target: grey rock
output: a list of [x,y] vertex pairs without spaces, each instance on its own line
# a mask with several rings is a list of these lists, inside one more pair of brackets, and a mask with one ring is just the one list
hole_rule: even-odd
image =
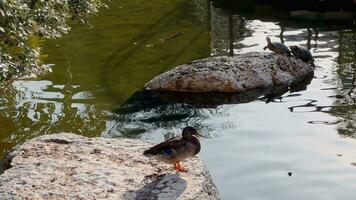
[[301,81],[305,78],[313,74],[314,68],[310,65],[298,59],[273,53],[250,52],[245,54],[237,55],[233,57],[225,57],[227,56],[205,58],[205,59],[195,61],[191,63],[182,65],[155,77],[145,85],[145,89],[149,90],[164,91],[195,92],[244,92],[248,90],[259,88],[266,88],[278,85],[289,85]]
[[189,173],[178,173],[173,171],[173,167],[143,156],[142,152],[152,144],[140,140],[130,139],[120,139],[88,138],[74,134],[63,133],[59,134],[42,136],[32,139],[17,147],[8,157],[11,161],[9,167],[0,177],[0,199],[83,199],[87,200],[94,199],[165,199],[219,199],[218,191],[213,183],[208,171],[198,156],[194,157],[184,162],[184,166],[189,169]]

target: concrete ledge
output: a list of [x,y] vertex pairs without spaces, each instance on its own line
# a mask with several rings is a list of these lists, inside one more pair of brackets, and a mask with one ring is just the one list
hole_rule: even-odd
[[178,173],[173,171],[171,166],[156,161],[143,156],[142,152],[152,144],[134,139],[120,139],[88,138],[74,134],[62,133],[58,134],[41,136],[28,141],[22,145],[18,146],[13,152],[8,155],[8,168],[0,177],[0,199],[127,199],[219,199],[218,191],[213,183],[208,171],[198,156],[184,162],[185,167],[191,171],[187,173]]

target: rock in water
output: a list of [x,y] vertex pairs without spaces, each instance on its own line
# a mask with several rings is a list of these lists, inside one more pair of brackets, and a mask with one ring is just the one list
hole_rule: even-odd
[[289,85],[300,81],[313,74],[314,67],[295,58],[273,53],[252,52],[231,57],[224,56],[207,58],[179,66],[162,74],[157,76],[145,85],[146,90],[167,91],[192,92],[243,92],[257,88],[266,88],[277,85]]
[[120,139],[88,138],[73,134],[62,133],[58,134],[41,136],[28,141],[18,147],[9,154],[10,167],[0,177],[0,199],[101,199],[171,199],[219,199],[218,191],[213,183],[208,171],[199,157],[195,157],[183,163],[191,170],[187,173],[175,173],[170,165],[166,165],[142,155],[143,151],[153,144],[147,142],[131,139]]

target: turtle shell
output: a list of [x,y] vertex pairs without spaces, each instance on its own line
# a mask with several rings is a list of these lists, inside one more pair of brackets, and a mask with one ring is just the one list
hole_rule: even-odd
[[290,55],[290,51],[287,46],[286,46],[283,44],[279,42],[271,42],[270,46],[270,50],[274,51],[275,52],[281,54],[286,54]]
[[309,50],[303,47],[295,46],[296,45],[290,47],[290,48],[293,55],[298,58],[305,62],[309,62],[314,61],[313,57]]
[[281,54],[285,54],[289,56],[291,56],[291,52],[290,51],[283,43],[277,42],[271,42],[271,39],[267,36],[266,38],[267,42],[267,46],[263,48],[264,50],[268,48],[270,50],[276,53]]

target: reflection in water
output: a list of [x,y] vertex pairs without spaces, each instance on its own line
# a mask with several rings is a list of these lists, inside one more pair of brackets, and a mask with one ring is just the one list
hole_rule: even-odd
[[124,136],[125,137],[136,137],[141,134],[151,130],[160,128],[171,129],[177,127],[182,128],[187,125],[193,125],[198,128],[209,137],[209,125],[204,124],[204,120],[212,116],[217,117],[227,111],[218,106],[229,104],[235,104],[248,103],[258,99],[267,103],[274,102],[278,99],[282,101],[282,95],[289,91],[294,92],[298,92],[306,89],[313,76],[307,78],[302,82],[289,86],[280,86],[269,88],[261,88],[242,93],[189,93],[159,92],[143,90],[136,93],[122,105],[114,111],[116,114],[115,118],[116,124],[112,126],[110,130],[106,133],[112,137]]
[[[37,135],[62,131],[78,133],[90,136],[118,137],[136,137],[158,142],[176,135],[186,125],[195,125],[209,139],[202,139],[203,146],[201,154],[214,178],[224,199],[236,199],[236,195],[243,199],[286,199],[296,195],[295,199],[353,199],[355,184],[355,168],[349,164],[355,161],[353,151],[356,145],[355,138],[355,67],[356,35],[354,25],[347,19],[325,22],[318,17],[347,15],[339,12],[333,14],[328,10],[307,12],[298,10],[311,8],[314,3],[304,3],[308,6],[287,9],[265,0],[236,0],[234,12],[228,7],[228,1],[214,0],[211,5],[206,0],[152,1],[119,1],[110,2],[110,9],[93,18],[93,28],[89,29],[85,26],[76,26],[67,37],[56,41],[47,41],[43,49],[48,56],[48,63],[56,63],[52,73],[40,80],[18,81],[0,98],[0,157],[13,146]],[[203,96],[192,94],[179,94],[139,92],[145,83],[155,76],[177,65],[212,55],[229,55],[232,46],[234,54],[263,50],[267,34],[275,41],[282,40],[287,46],[298,45],[310,48],[316,63],[315,77],[310,83],[290,88],[276,88],[229,95],[207,94]],[[159,42],[175,33],[183,34],[165,42]],[[293,171],[293,177],[286,176],[287,171]]]
[[[184,1],[142,1],[120,1],[110,2],[109,9],[90,19],[91,26],[75,24],[69,34],[58,40],[52,40],[41,43],[43,52],[49,56],[44,60],[48,63],[54,63],[53,72],[48,74],[40,80],[18,81],[1,94],[0,101],[0,160],[5,153],[16,145],[38,135],[59,132],[72,132],[89,136],[97,136],[106,131],[111,124],[112,114],[109,110],[124,102],[132,94],[143,86],[149,79],[173,66],[208,56],[209,52],[209,37],[206,27],[207,14],[206,7],[208,2],[204,0]],[[182,33],[182,35],[163,42],[160,41],[175,33]],[[151,43],[158,44],[150,47]]]
[[[334,76],[331,80],[339,86],[336,88],[328,88],[331,90],[335,90],[339,94],[328,97],[336,99],[332,106],[317,106],[317,100],[311,100],[305,104],[301,105],[296,105],[289,108],[291,112],[323,112],[328,113],[339,118],[338,120],[331,122],[309,121],[314,124],[321,123],[332,125],[338,124],[338,132],[342,135],[356,137],[356,93],[356,84],[355,80],[356,74],[356,34],[349,31],[338,31],[339,38],[338,41],[338,50],[339,54],[337,58],[338,64],[336,67]],[[324,45],[328,45],[328,47],[333,47],[337,46],[336,44],[324,42]]]
[[340,32],[339,44],[339,48],[338,65],[336,70],[337,78],[335,81],[339,88],[338,92],[339,98],[334,102],[334,106],[330,109],[330,114],[338,117],[341,122],[338,125],[338,133],[344,135],[349,136],[356,137],[356,32],[347,31]]
[[[225,11],[219,8],[212,7],[210,8],[211,14],[211,51],[212,51],[211,55],[228,55],[232,56],[234,53],[234,49],[245,47],[237,42],[242,38],[242,37],[248,35],[251,30],[246,29],[246,22],[244,18],[237,15],[233,15],[233,11],[229,10],[230,11]],[[236,2],[234,1],[231,3],[233,4]]]
[[80,91],[79,86],[71,85],[54,85],[48,81],[16,81],[13,86],[7,89],[6,94],[7,98],[2,98],[0,110],[1,110],[0,117],[0,141],[2,142],[0,155],[4,155],[4,153],[15,145],[27,140],[33,137],[44,134],[62,132],[70,132],[92,136],[97,135],[97,132],[105,129],[105,120],[109,114],[104,111],[99,109],[95,106],[91,105],[92,97],[88,92]]
[[[188,125],[193,125],[204,132],[206,137],[211,137],[210,131],[213,127],[208,123],[206,123],[206,119],[214,115],[223,116],[227,108],[217,107],[216,105],[212,105],[210,101],[206,99],[210,95],[202,96],[196,93],[196,96],[187,94],[160,93],[151,91],[141,91],[134,94],[130,99],[113,112],[117,113],[114,118],[115,122],[105,135],[112,137],[124,136],[125,137],[138,137],[140,134],[149,132],[153,130],[162,129],[181,129]],[[209,99],[217,101],[216,94],[212,94]],[[205,100],[207,104],[203,104],[198,100]],[[221,124],[217,126],[225,126],[228,124]],[[222,101],[223,97],[217,99]],[[184,98],[185,94],[187,98]]]

